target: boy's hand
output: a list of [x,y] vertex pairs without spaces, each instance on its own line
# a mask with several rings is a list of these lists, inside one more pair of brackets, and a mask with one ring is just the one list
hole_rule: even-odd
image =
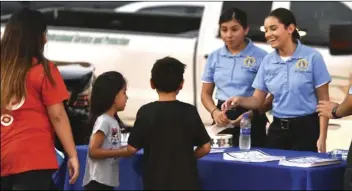
[[195,157],[198,159],[199,159],[206,155],[210,152],[211,148],[211,146],[209,142],[205,144],[200,147],[197,147],[194,152]]

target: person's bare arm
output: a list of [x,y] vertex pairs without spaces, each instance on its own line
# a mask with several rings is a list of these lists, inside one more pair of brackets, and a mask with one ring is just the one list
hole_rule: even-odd
[[224,125],[228,124],[230,122],[224,112],[221,112],[217,107],[212,97],[214,91],[215,85],[214,83],[203,83],[202,87],[201,96],[201,100],[203,105],[211,115],[217,124]]
[[[320,126],[320,133],[318,141],[318,149],[319,152],[324,152],[326,151],[326,147],[325,142],[327,138],[327,132],[329,120],[329,118],[324,116],[319,116]],[[317,96],[319,101],[329,101],[329,94],[328,87],[329,89],[329,85],[328,83],[321,86],[316,89]],[[323,141],[325,143],[319,143],[319,142]],[[320,147],[319,145],[320,144]]]
[[205,144],[200,147],[197,147],[195,151],[194,152],[195,155],[197,159],[199,159],[203,157],[209,153],[211,148],[211,146],[209,142]]
[[69,158],[77,158],[77,154],[73,137],[69,120],[64,107],[63,103],[60,103],[52,105],[46,107],[48,112],[49,118],[59,139],[63,146],[65,151],[68,155]]
[[237,97],[235,96],[227,100],[222,106],[222,110],[226,110],[230,109],[234,107],[240,106],[246,109],[251,110],[255,110],[260,108],[263,104],[268,93],[263,91],[259,90],[256,89],[251,97]]
[[273,99],[274,98],[272,94],[269,94],[269,95],[265,100],[261,107],[258,109],[261,114],[267,113],[266,112],[271,110],[272,109],[272,105]]
[[104,141],[105,137],[104,133],[102,131],[98,130],[92,137],[90,141],[89,148],[89,155],[91,158],[100,159],[116,157],[128,157],[132,156],[132,152],[131,154],[127,149],[127,147],[122,147],[118,149],[106,149],[102,148],[102,145]]
[[202,88],[201,95],[201,99],[202,103],[208,112],[210,113],[215,109],[217,108],[212,97],[214,91],[215,85],[214,83],[203,83]]
[[352,95],[347,95],[343,102],[340,104],[334,102],[328,101],[319,101],[319,105],[317,107],[317,112],[319,112],[319,116],[323,116],[327,117],[331,119],[334,119],[333,115],[332,117],[332,112],[335,107],[337,107],[336,114],[337,116],[342,117],[352,115]]
[[348,95],[347,95],[343,102],[339,105],[336,111],[336,115],[339,116],[343,117],[347,116],[352,115],[352,95],[350,94]]
[[[272,106],[273,96],[270,94],[265,100],[261,107],[258,109],[260,113],[260,114],[264,114],[268,111],[271,110]],[[238,119],[232,120],[229,122],[236,127],[239,127],[240,125],[240,121],[242,120],[244,113],[237,118]],[[249,119],[252,119],[254,115],[254,114],[253,110],[250,110],[245,113],[248,115]]]

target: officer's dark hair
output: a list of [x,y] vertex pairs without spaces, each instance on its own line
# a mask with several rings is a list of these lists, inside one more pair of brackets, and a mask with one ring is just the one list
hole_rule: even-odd
[[221,15],[219,21],[219,25],[221,25],[223,23],[230,21],[234,19],[245,29],[248,27],[247,18],[247,14],[243,11],[237,8],[233,7],[224,11]]
[[174,58],[170,57],[166,57],[156,61],[151,71],[151,80],[155,87],[158,91],[168,93],[172,92],[177,91],[177,90],[184,79],[183,76],[185,69],[186,65],[182,63],[178,60]]
[[[295,17],[293,13],[289,10],[284,8],[279,8],[274,10],[269,14],[268,18],[269,17],[271,16],[277,18],[281,24],[282,23],[286,28],[291,24],[295,24],[293,25],[297,26]],[[300,36],[298,32],[297,27],[292,34],[292,39],[295,44],[297,39],[298,41],[300,38]]]

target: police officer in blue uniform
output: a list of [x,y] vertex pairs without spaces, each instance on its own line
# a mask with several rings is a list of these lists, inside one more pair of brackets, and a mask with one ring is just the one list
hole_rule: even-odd
[[[252,146],[265,146],[267,119],[264,112],[254,111],[249,111],[243,108],[238,108],[234,111],[224,112],[220,111],[221,105],[227,99],[234,95],[241,96],[251,96],[254,90],[251,86],[256,75],[262,60],[267,54],[267,52],[255,46],[249,38],[246,38],[249,28],[247,24],[247,16],[245,12],[236,8],[230,8],[222,13],[219,23],[220,35],[225,44],[224,46],[216,50],[209,55],[202,78],[203,84],[201,98],[203,104],[213,118],[215,123],[221,126],[233,123],[233,125],[238,126],[243,113],[248,112],[252,119]],[[233,135],[233,144],[238,146],[239,128],[231,128],[219,133]],[[217,87],[216,98],[218,102],[216,106],[212,98],[214,87]],[[267,109],[271,107],[271,100],[268,99]]]
[[328,118],[323,116],[319,117],[316,112],[316,108],[318,101],[329,100],[328,87],[331,78],[321,54],[314,49],[299,43],[300,36],[296,28],[296,23],[295,18],[291,11],[283,8],[278,8],[270,13],[265,20],[265,36],[267,40],[275,50],[264,58],[252,86],[256,89],[252,97],[232,97],[223,104],[223,109],[239,106],[249,109],[257,109],[264,101],[265,96],[269,93],[273,95],[273,113],[274,119],[269,128],[268,133],[267,142],[268,147],[272,148],[292,150],[326,152],[326,140],[327,134]]

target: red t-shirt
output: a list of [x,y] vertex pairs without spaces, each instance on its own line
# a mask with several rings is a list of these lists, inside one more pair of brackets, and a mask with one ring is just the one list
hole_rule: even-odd
[[50,62],[49,67],[56,85],[52,85],[49,79],[45,74],[43,65],[39,64],[32,67],[28,73],[26,80],[27,96],[13,108],[9,115],[2,114],[1,119],[1,176],[5,176],[33,170],[50,169],[58,169],[58,164],[54,147],[54,131],[47,112],[46,107],[54,104],[61,103],[69,97],[68,92],[59,71],[55,65]]

